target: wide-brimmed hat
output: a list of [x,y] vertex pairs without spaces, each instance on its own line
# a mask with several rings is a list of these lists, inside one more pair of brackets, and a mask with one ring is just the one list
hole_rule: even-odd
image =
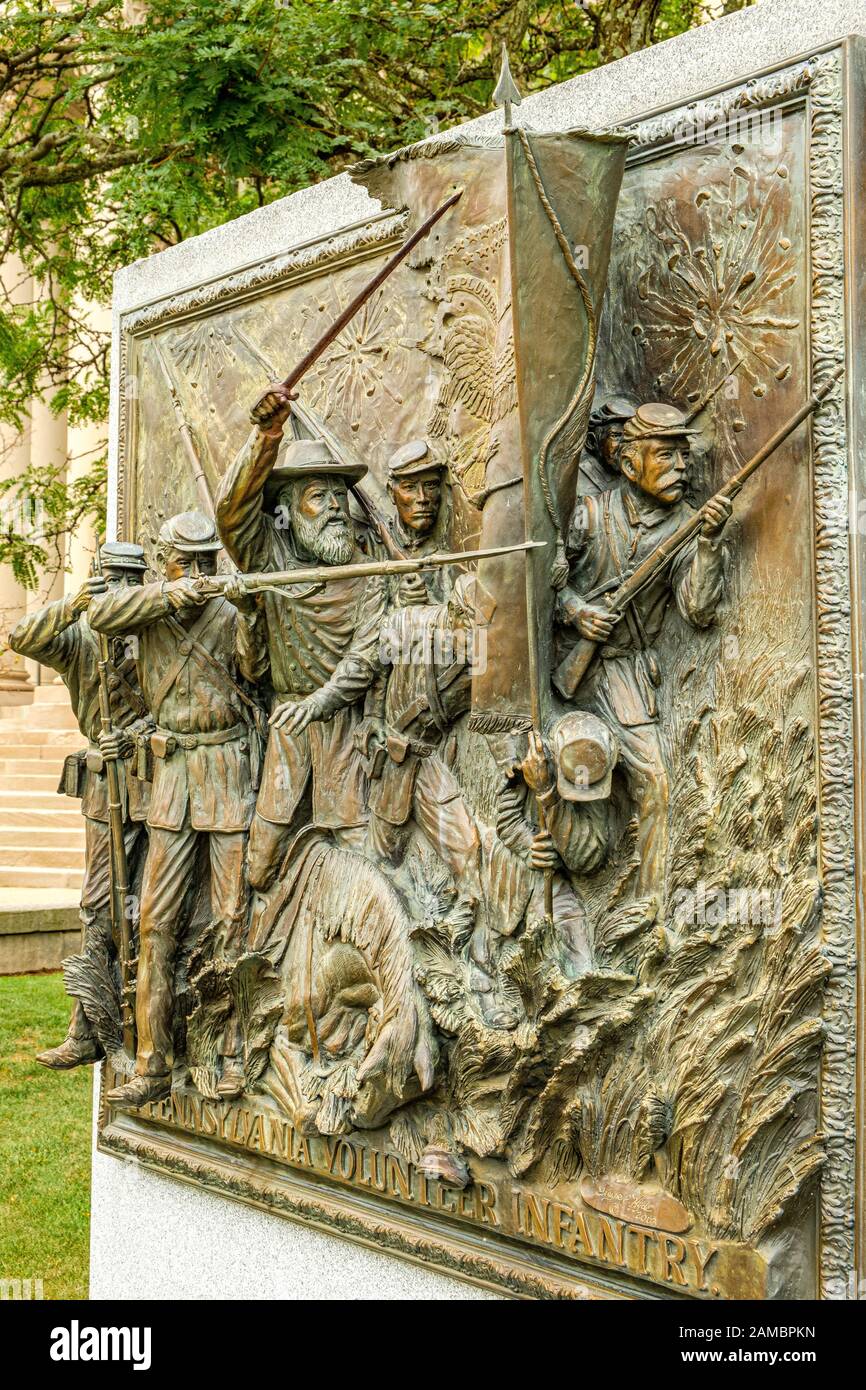
[[610,794],[613,770],[619,755],[619,744],[609,727],[594,714],[584,711],[573,711],[559,719],[551,731],[550,742],[557,775],[557,789],[562,799],[569,801],[588,801],[607,798]]
[[196,509],[178,514],[165,522],[159,531],[159,543],[171,546],[182,553],[195,553],[214,552],[222,549],[222,543],[217,535],[214,520]]
[[103,571],[114,571],[118,570],[142,573],[146,570],[145,552],[142,546],[131,542],[106,542],[100,546],[100,563]]
[[388,463],[388,476],[390,481],[414,476],[425,473],[444,471],[444,464],[432,456],[429,445],[425,439],[414,439],[400,446],[392,455]]
[[624,442],[650,438],[689,436],[701,432],[696,428],[688,426],[688,417],[683,411],[671,405],[659,402],[649,402],[639,406],[633,415],[625,423],[623,433]]
[[313,476],[333,476],[345,478],[348,482],[356,482],[365,476],[368,467],[359,461],[343,461],[338,458],[327,441],[320,439],[299,439],[289,443],[276,464],[264,487],[264,498],[266,505],[272,504],[282,489],[296,479]]

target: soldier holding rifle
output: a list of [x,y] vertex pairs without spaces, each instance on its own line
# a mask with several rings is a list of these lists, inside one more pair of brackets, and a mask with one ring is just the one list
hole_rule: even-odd
[[598,644],[598,657],[580,687],[579,704],[601,717],[615,733],[620,745],[620,762],[637,809],[640,862],[637,891],[646,897],[662,891],[666,867],[669,788],[667,760],[659,729],[657,691],[661,676],[653,648],[672,597],[686,621],[699,628],[710,624],[723,592],[724,568],[721,535],[733,509],[728,498],[713,499],[705,506],[700,531],[638,595],[620,616],[598,601],[694,512],[684,500],[692,428],[681,410],[659,403],[646,403],[625,423],[618,456],[622,479],[618,487],[577,499],[567,539],[570,568],[569,581],[558,597],[559,621]]
[[[139,593],[145,568],[144,551],[136,544],[107,543],[101,547],[101,573],[87,580],[77,593],[49,604],[21,620],[9,638],[12,649],[58,671],[66,685],[81,732],[88,741],[87,751],[67,758],[60,790],[81,798],[85,827],[85,870],[80,907],[85,957],[103,949],[110,956],[121,949],[111,914],[111,852],[106,760],[114,757],[117,766],[127,863],[133,872],[146,846],[145,824],[150,786],[133,775],[134,735],[151,726],[132,657],[125,655],[120,641],[112,643],[107,674],[109,706],[114,732],[102,734],[100,712],[100,644],[85,615],[99,594]],[[75,1000],[65,1041],[37,1055],[38,1062],[51,1069],[64,1070],[99,1060],[105,1053],[80,1000]]]
[[[252,621],[221,596],[209,598],[196,587],[196,577],[215,573],[219,543],[212,520],[195,510],[169,519],[160,530],[157,560],[163,579],[140,588],[111,591],[94,602],[90,615],[93,628],[109,635],[138,634],[142,687],[157,727],[150,740],[154,769],[153,790],[148,818],[149,846],[141,889],[140,953],[136,993],[137,1052],[134,1079],[108,1093],[114,1105],[133,1108],[169,1095],[174,1057],[174,972],[185,896],[194,883],[201,839],[206,841],[210,865],[211,926],[214,954],[230,959],[240,953],[247,923],[247,896],[244,859],[255,794],[253,765],[257,733],[250,698],[239,681],[252,674],[258,642]],[[227,1097],[243,1089],[235,1032],[230,1026],[218,1092]]]

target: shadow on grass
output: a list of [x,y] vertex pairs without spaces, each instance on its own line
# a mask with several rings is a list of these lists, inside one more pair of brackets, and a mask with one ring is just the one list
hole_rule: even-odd
[[90,1105],[92,1072],[89,1066],[62,1073],[49,1072],[35,1063],[35,1053],[63,1040],[71,1007],[60,974],[0,977],[0,1279],[41,1279],[45,1299],[83,1299],[87,1297],[90,1184]]

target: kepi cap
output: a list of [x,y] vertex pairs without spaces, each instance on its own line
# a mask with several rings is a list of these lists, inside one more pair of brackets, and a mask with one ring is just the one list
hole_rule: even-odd
[[429,445],[425,439],[414,439],[402,445],[392,454],[388,464],[388,476],[390,480],[409,477],[434,471],[442,473],[444,466],[431,455]]
[[573,711],[561,718],[553,727],[550,740],[557,777],[557,789],[562,799],[568,801],[589,801],[607,798],[610,794],[613,770],[619,755],[619,744],[609,727],[594,714],[584,711]]
[[597,429],[616,423],[624,423],[632,417],[638,408],[637,403],[625,397],[611,397],[602,402],[600,406],[594,408],[590,416],[590,426]]
[[687,414],[672,405],[659,402],[649,402],[639,406],[631,418],[626,422],[623,432],[624,442],[642,439],[687,436],[699,433],[698,429],[689,426]]
[[172,546],[181,553],[193,553],[214,552],[222,549],[222,543],[217,535],[214,521],[198,509],[178,514],[165,522],[159,531],[159,543]]
[[146,569],[145,553],[143,547],[135,543],[129,542],[106,542],[100,546],[100,562],[103,570],[122,570],[143,573]]

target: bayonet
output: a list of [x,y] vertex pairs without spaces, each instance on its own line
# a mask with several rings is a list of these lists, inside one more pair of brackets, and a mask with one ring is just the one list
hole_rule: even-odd
[[192,431],[183,409],[178,390],[159,344],[154,337],[151,342],[171,399],[184,449],[190,464],[200,504],[207,515],[214,516],[214,505],[210,487],[195,445]]
[[506,44],[503,40],[501,48],[501,65],[497,84],[493,94],[493,101],[496,106],[504,108],[504,125],[506,129],[512,129],[512,105],[521,105],[522,98],[511,73],[508,53]]
[[729,368],[723,377],[711,387],[707,393],[687,412],[684,424],[690,426],[697,417],[709,404],[725,384],[736,374],[743,362],[743,358],[738,356],[733,366]]

